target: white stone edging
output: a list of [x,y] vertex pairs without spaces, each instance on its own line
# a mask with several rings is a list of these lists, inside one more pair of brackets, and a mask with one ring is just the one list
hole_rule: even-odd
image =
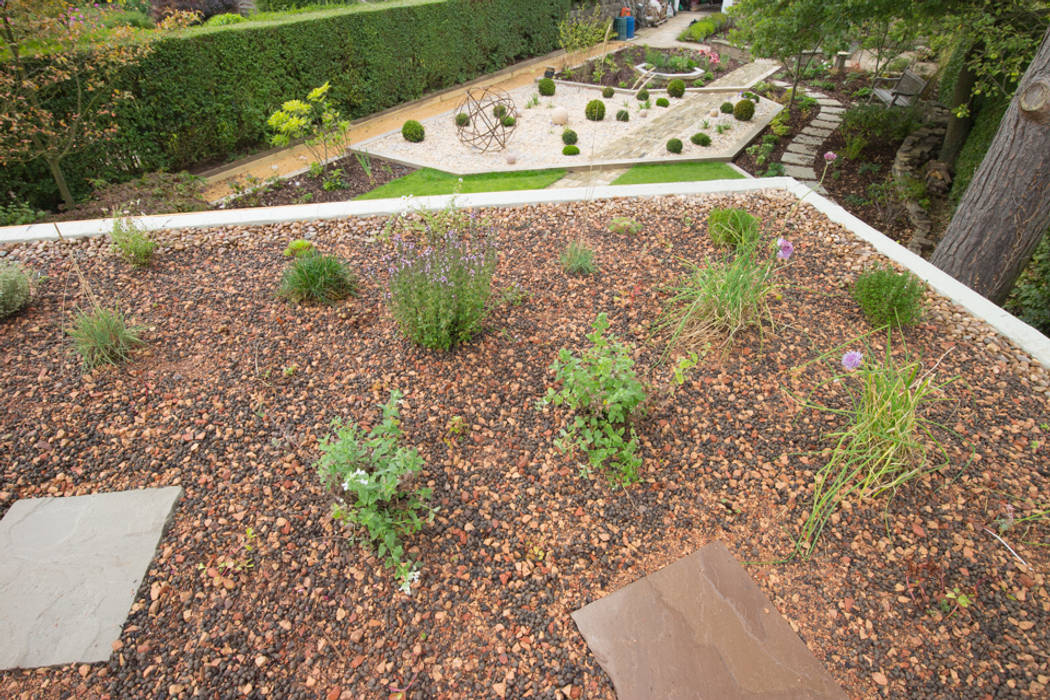
[[[734,193],[773,190],[785,191],[813,206],[831,220],[870,244],[881,254],[907,268],[937,292],[958,304],[1035,358],[1043,366],[1050,369],[1050,339],[1038,331],[851,214],[837,204],[790,177],[743,179],[512,191],[375,200],[366,200],[244,209],[234,209],[139,217],[134,220],[146,230],[275,224],[296,221],[391,215],[414,209],[440,209],[448,206],[451,201],[462,207],[507,207],[598,199]],[[56,224],[64,237],[74,238],[104,235],[112,229],[113,219],[101,219],[6,227],[0,227],[0,244],[57,239]]]

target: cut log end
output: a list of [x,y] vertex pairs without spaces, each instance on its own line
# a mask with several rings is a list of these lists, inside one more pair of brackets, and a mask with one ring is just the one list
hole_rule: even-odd
[[1050,125],[1050,79],[1039,77],[1028,84],[1019,96],[1018,106],[1023,117],[1031,121],[1044,125]]

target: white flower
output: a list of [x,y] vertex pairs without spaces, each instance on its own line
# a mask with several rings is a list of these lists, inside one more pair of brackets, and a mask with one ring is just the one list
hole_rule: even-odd
[[419,570],[414,570],[407,576],[400,586],[400,590],[407,595],[411,595],[411,585],[419,580],[420,576]]

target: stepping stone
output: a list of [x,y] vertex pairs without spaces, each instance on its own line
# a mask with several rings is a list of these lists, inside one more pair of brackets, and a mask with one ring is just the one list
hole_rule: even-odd
[[808,136],[803,133],[801,133],[794,137],[790,145],[798,144],[811,146],[815,147],[821,145],[825,139],[818,137],[814,137]]
[[16,500],[0,522],[0,669],[24,668],[81,662],[94,663],[106,661],[112,653],[112,643],[118,639],[134,598],[182,489],[177,486],[62,498],[40,498]]
[[815,156],[817,151],[815,146],[798,143],[794,141],[788,145],[786,149],[787,152],[794,152],[803,155]]
[[845,112],[845,108],[840,106],[829,106],[825,105],[820,107],[819,115],[841,114]]
[[817,98],[817,102],[823,107],[841,107],[842,103],[836,99],[824,96],[820,96],[822,97]]
[[829,116],[829,119],[816,119],[810,122],[810,126],[819,129],[825,129],[832,130],[838,126],[841,120],[837,121],[831,121]]
[[816,154],[805,154],[790,152],[786,152],[782,155],[781,160],[785,164],[802,165],[812,165],[815,155]]
[[588,605],[571,615],[598,661],[610,676],[619,700],[673,698],[774,700],[789,698],[844,699],[846,695],[721,542],[714,542],[666,567]]
[[784,166],[785,175],[800,180],[816,180],[816,173],[812,167],[804,167],[789,164]]
[[802,130],[801,134],[804,135],[818,138],[825,139],[834,131],[828,128],[820,128],[813,126],[812,121],[811,124]]

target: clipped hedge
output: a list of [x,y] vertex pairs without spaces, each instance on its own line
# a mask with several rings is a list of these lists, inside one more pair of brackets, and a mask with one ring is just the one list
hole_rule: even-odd
[[[146,171],[191,169],[210,162],[219,162],[264,144],[266,118],[283,102],[331,80],[331,98],[344,114],[357,119],[494,71],[519,60],[553,51],[558,47],[557,22],[569,12],[570,0],[436,0],[402,5],[357,6],[270,23],[247,22],[223,27],[191,30],[155,41],[151,53],[124,72],[112,87],[130,92],[136,98],[118,108],[119,131],[108,144],[68,155],[62,164],[75,194],[88,194],[88,177],[122,181]],[[0,192],[11,192],[40,206],[53,206],[59,198],[45,166],[39,162],[5,169],[0,175]],[[53,98],[68,103],[72,94]]]

